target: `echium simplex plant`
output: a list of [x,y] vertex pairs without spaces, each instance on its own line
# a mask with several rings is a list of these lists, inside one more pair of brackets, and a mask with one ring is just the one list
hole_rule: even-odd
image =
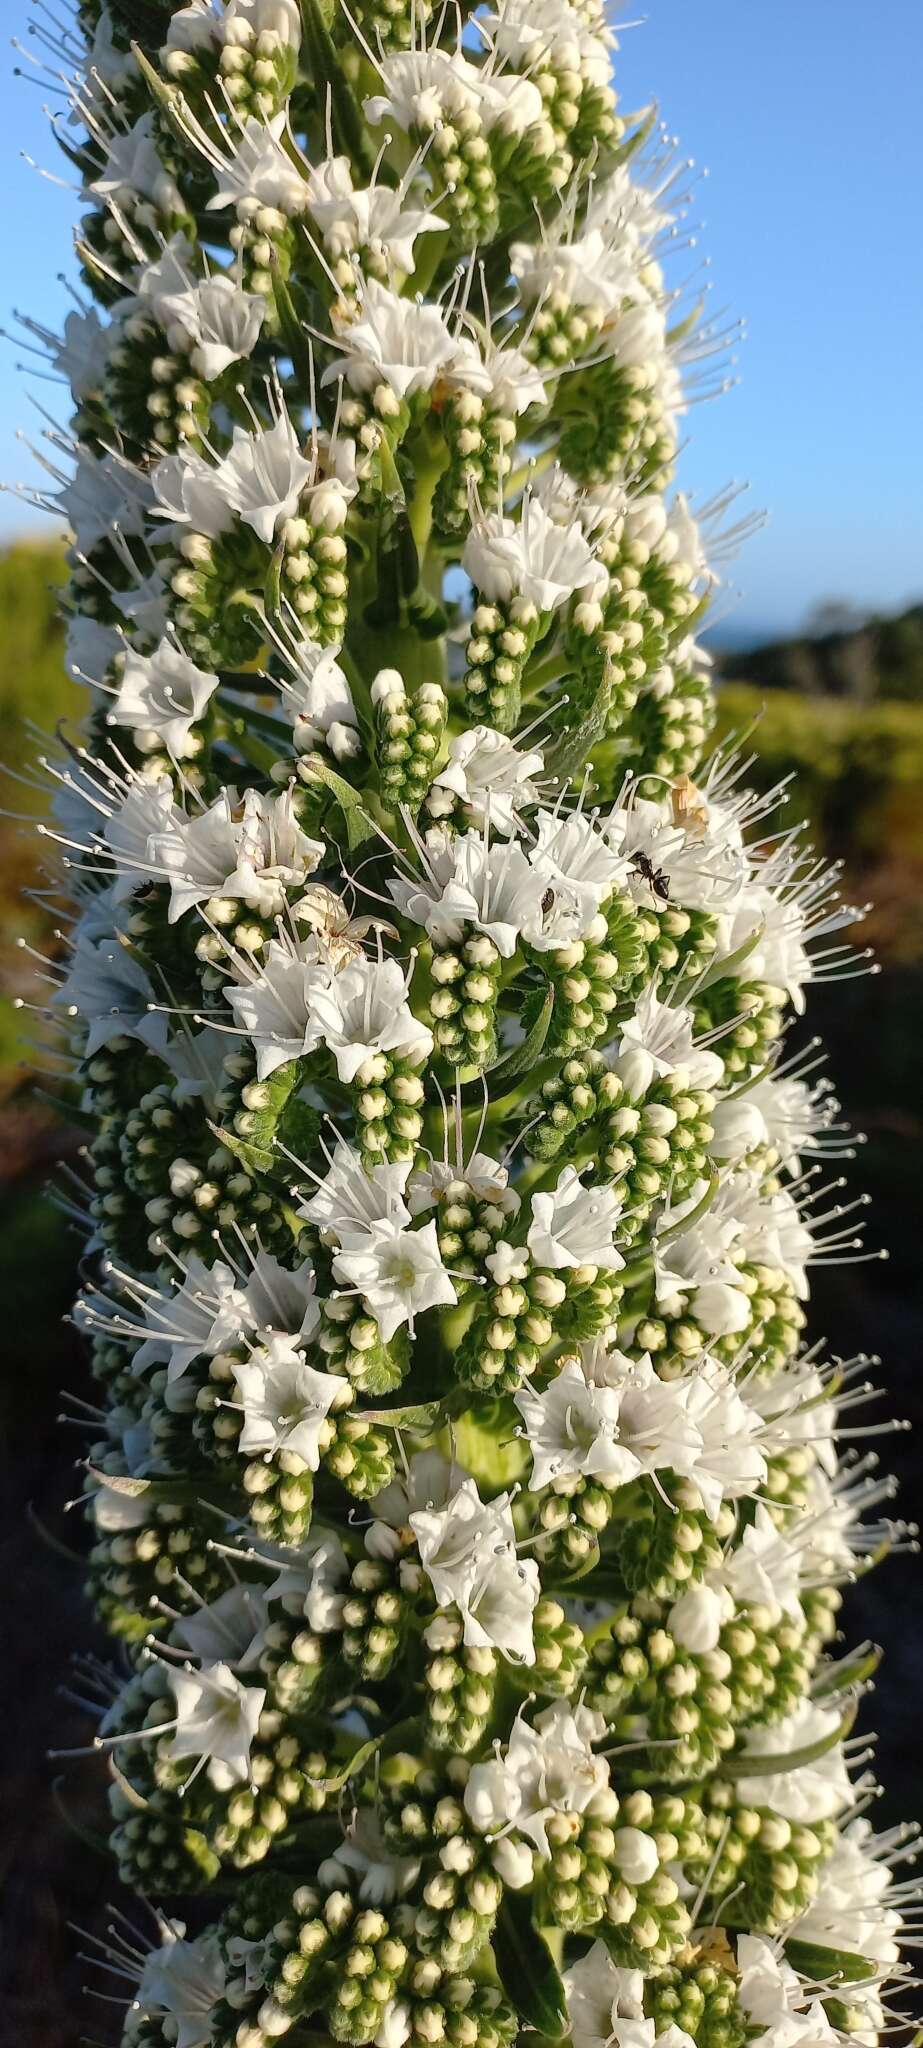
[[72,527],[67,656],[90,693],[84,731],[46,759],[75,909],[49,1010],[75,1064],[91,1179],[71,1205],[90,1233],[78,1311],[100,1392],[85,1468],[92,1597],[116,1641],[111,1676],[93,1665],[119,1875],[158,1907],[161,1941],[127,1935],[99,1953],[125,1994],[127,2048],[264,2048],[273,2041],[506,2048],[520,2032],[585,2048],[767,2048],[877,2036],[894,2014],[901,1928],[914,1913],[908,1835],[872,1831],[867,1757],[848,1732],[873,1653],[834,1653],[841,1585],[904,1532],[875,1513],[892,1491],[848,1440],[868,1361],[829,1362],[803,1342],[809,1266],[856,1254],[855,1214],[833,1161],[850,1146],[814,1054],[783,1049],[809,981],[853,971],[834,877],[746,786],[747,760],[710,744],[709,662],[693,638],[713,591],[723,503],[697,523],[671,476],[689,390],[718,388],[723,337],[697,323],[662,265],[682,234],[684,169],[650,122],[620,114],[609,68],[616,41],[596,0],[505,0],[468,10],[395,0],[82,0],[51,61],[74,79],[57,135],[81,183],[81,289],[62,338],[31,330],[73,393],[69,419],[52,436],[50,504]]

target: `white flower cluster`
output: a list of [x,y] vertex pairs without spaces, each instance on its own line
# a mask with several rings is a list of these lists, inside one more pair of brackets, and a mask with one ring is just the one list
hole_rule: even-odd
[[153,1899],[220,1886],[222,1915],[199,1936],[161,1918],[159,1947],[101,1949],[129,1987],[125,2048],[266,2048],[294,2027],[361,2048],[509,2048],[523,2029],[582,2048],[817,2048],[888,2029],[914,1886],[892,1874],[910,1839],[869,1830],[867,1756],[848,1729],[872,1659],[831,1653],[842,1586],[902,1533],[871,1463],[838,1453],[866,1368],[802,1348],[810,1267],[864,1254],[836,1163],[851,1147],[813,1053],[783,1049],[811,985],[862,965],[839,935],[855,915],[799,833],[765,825],[784,793],[754,796],[733,747],[711,750],[708,660],[695,638],[731,543],[720,498],[697,519],[672,477],[689,387],[718,389],[724,339],[686,314],[668,266],[683,221],[673,149],[619,113],[611,67],[618,43],[595,0],[501,0],[467,15],[391,0],[319,7],[314,0],[83,0],[54,57],[70,102],[56,129],[80,178],[82,294],[60,337],[27,323],[69,399],[41,498],[71,530],[67,666],[89,692],[84,730],[43,757],[55,797],[44,845],[63,862],[76,913],[52,963],[47,1018],[90,1133],[87,1183],[65,1197],[88,1239],[77,1320],[100,1388],[85,1468],[92,1590],[129,1675],[101,1676],[98,1745],[113,1757],[112,1840],[123,1880]]

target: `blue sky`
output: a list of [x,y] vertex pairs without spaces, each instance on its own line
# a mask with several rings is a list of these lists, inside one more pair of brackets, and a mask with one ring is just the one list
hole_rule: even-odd
[[[622,106],[637,107],[657,96],[664,118],[709,177],[696,193],[701,252],[710,255],[714,304],[746,319],[739,389],[693,411],[681,480],[702,499],[731,479],[750,479],[749,503],[769,509],[769,524],[747,547],[731,574],[742,594],[730,625],[742,636],[797,627],[817,602],[831,598],[887,608],[923,596],[921,341],[923,337],[923,266],[919,228],[923,204],[923,148],[919,120],[919,86],[923,71],[923,0],[779,0],[652,0],[646,21],[622,32],[618,69]],[[2,192],[0,319],[16,304],[54,322],[67,304],[57,273],[67,266],[75,197],[41,179],[20,160],[22,150],[58,169],[42,120],[43,91],[12,76],[12,54],[0,78]],[[13,367],[16,350],[3,344],[0,359],[0,476],[14,479],[33,472],[15,436],[16,425],[40,426]],[[21,530],[28,516],[10,499],[0,500],[0,536]],[[11,34],[26,30],[27,0],[8,0],[2,11]],[[35,385],[37,395],[54,405],[54,387]]]

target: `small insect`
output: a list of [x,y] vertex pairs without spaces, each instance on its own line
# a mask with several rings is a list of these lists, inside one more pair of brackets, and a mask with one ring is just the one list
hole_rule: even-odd
[[555,900],[553,888],[549,887],[544,893],[541,904],[541,911],[543,915],[547,915],[550,911]]
[[630,855],[631,862],[637,872],[649,885],[653,895],[665,902],[669,901],[670,889],[669,877],[661,870],[656,869],[648,855],[641,850]]
[[671,795],[673,823],[686,831],[690,838],[702,838],[708,827],[708,808],[699,790],[687,775],[681,775],[673,785]]
[[351,919],[347,906],[341,897],[321,884],[311,884],[294,907],[294,914],[299,923],[306,923],[312,930],[336,972],[361,955],[365,938],[374,930],[398,940],[400,935],[392,924],[373,916]]

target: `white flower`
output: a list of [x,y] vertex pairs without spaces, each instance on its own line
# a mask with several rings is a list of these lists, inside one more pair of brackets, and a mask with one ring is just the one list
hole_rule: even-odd
[[620,1421],[621,1398],[614,1388],[588,1383],[578,1360],[568,1359],[543,1394],[528,1385],[513,1397],[524,1422],[532,1455],[531,1487],[536,1490],[561,1479],[573,1479],[584,1475],[597,1477],[604,1485],[616,1487],[627,1483],[643,1469],[640,1461],[621,1440]]
[[587,1380],[598,1387],[612,1388],[617,1394],[619,1405],[619,1440],[631,1453],[646,1474],[669,1470],[683,1477],[694,1477],[697,1461],[705,1447],[701,1433],[689,1414],[690,1380],[660,1380],[647,1353],[635,1360],[598,1342],[581,1346],[583,1370]]
[[458,1158],[455,1162],[431,1160],[429,1168],[414,1168],[407,1189],[411,1213],[416,1216],[433,1205],[452,1188],[458,1188],[470,1193],[476,1201],[487,1203],[510,1215],[518,1213],[521,1198],[510,1186],[508,1169],[490,1155],[475,1151],[466,1162]]
[[160,303],[161,317],[180,328],[191,348],[191,365],[205,382],[212,382],[226,371],[233,362],[248,358],[252,353],[261,331],[266,312],[265,301],[258,295],[247,293],[228,275],[219,273],[180,293],[164,296]]
[[554,897],[546,912],[542,949],[583,936],[612,891],[623,882],[626,864],[582,810],[571,814],[542,810],[534,818],[535,841],[530,864]]
[[[792,1713],[769,1725],[746,1729],[740,1758],[753,1766],[753,1775],[737,1779],[737,1795],[744,1804],[769,1809],[796,1824],[808,1825],[835,1817],[854,1797],[841,1746],[837,1738],[842,1712],[835,1706],[817,1705],[806,1699]],[[761,1775],[759,1767],[761,1757],[785,1757],[825,1741],[829,1745],[818,1758],[798,1765],[787,1764]]]
[[642,1971],[616,1966],[603,1942],[597,1939],[587,1952],[564,1972],[563,1980],[574,2048],[610,2048],[619,2019],[641,2020],[643,2016],[644,1977]]
[[224,1994],[226,1974],[216,1928],[209,1929],[195,1940],[185,1940],[167,1923],[162,1923],[162,1946],[147,1955],[141,1972],[136,1996],[138,2009],[148,2019],[169,2021],[169,2037],[177,2048],[207,2048],[211,2041],[214,2010]]
[[357,1882],[358,1898],[370,1905],[381,1906],[391,1904],[405,1894],[415,1882],[420,1869],[419,1858],[397,1856],[386,1842],[374,1813],[367,1808],[359,1810],[345,1839],[330,1857],[323,1859],[318,1868],[318,1881],[327,1890],[350,1890]]
[[737,1939],[738,1998],[743,2011],[754,2026],[776,2035],[782,2048],[782,2043],[799,2038],[797,2030],[787,2028],[785,2024],[796,2011],[803,1998],[801,1981],[796,1972],[770,1942],[762,1937],[740,1934]]
[[717,1103],[711,1113],[713,1136],[709,1143],[709,1152],[714,1159],[722,1163],[737,1164],[755,1149],[770,1144],[769,1135],[758,1097],[755,1092],[744,1095],[735,1095]]
[[151,471],[151,482],[155,498],[154,516],[168,518],[177,529],[188,525],[195,533],[217,540],[233,526],[233,510],[221,486],[218,469],[209,461],[190,449],[160,458]]
[[554,1270],[592,1266],[611,1271],[619,1271],[625,1262],[612,1241],[620,1219],[622,1204],[607,1186],[584,1188],[579,1173],[569,1165],[561,1171],[554,1193],[535,1193],[532,1198],[532,1220],[527,1239],[528,1247],[536,1264]]
[[290,674],[281,684],[285,711],[292,721],[295,747],[299,753],[309,752],[325,740],[337,760],[349,760],[360,750],[361,744],[355,707],[349,683],[339,662],[337,650],[303,638],[288,655]]
[[798,1015],[803,1015],[805,1007],[804,988],[811,977],[811,963],[805,942],[804,916],[797,902],[781,900],[771,888],[757,878],[746,887],[733,913],[722,923],[721,950],[723,954],[732,954],[757,932],[759,936],[747,956],[746,969],[748,977],[783,990]]
[[711,1116],[715,1134],[709,1149],[714,1157],[735,1165],[757,1146],[772,1147],[782,1164],[797,1174],[800,1169],[802,1154],[824,1151],[824,1133],[834,1128],[839,1105],[825,1078],[811,1087],[797,1075],[765,1075],[746,1088],[746,1093],[717,1104]]
[[123,621],[128,638],[143,651],[153,651],[169,633],[171,628],[170,595],[159,565],[146,577],[137,581],[121,592],[113,592],[113,602]]
[[799,1299],[806,1299],[809,1291],[806,1268],[815,1250],[814,1241],[794,1198],[787,1188],[782,1187],[765,1196],[756,1184],[740,1174],[727,1184],[723,1198],[739,1217],[741,1242],[746,1256],[755,1263],[782,1270],[791,1281]]
[[386,55],[377,66],[384,91],[366,98],[363,109],[367,119],[374,126],[386,120],[394,121],[402,130],[435,128],[454,113],[469,115],[477,110],[480,94],[480,73],[459,48],[453,52],[436,48],[422,48]]
[[373,1498],[372,1507],[376,1518],[394,1530],[408,1525],[411,1514],[427,1509],[444,1506],[455,1493],[465,1476],[460,1467],[446,1458],[437,1449],[414,1453],[405,1474],[394,1480]]
[[723,1500],[751,1496],[764,1484],[767,1472],[766,1459],[759,1440],[764,1425],[758,1411],[743,1401],[736,1388],[732,1372],[706,1357],[688,1383],[688,1412],[701,1437],[702,1447],[697,1456],[693,1475],[708,1518],[714,1520]]
[[336,1279],[352,1284],[361,1294],[369,1313],[378,1321],[383,1340],[388,1343],[402,1324],[407,1322],[413,1332],[415,1317],[432,1307],[456,1303],[456,1290],[441,1258],[435,1220],[419,1230],[407,1230],[394,1221],[376,1223],[354,1248],[338,1251],[334,1261]]
[[140,1374],[153,1365],[166,1364],[169,1384],[180,1378],[195,1357],[215,1354],[238,1341],[251,1322],[247,1297],[238,1275],[221,1259],[207,1266],[193,1253],[186,1260],[181,1286],[171,1293],[153,1289],[146,1295],[142,1331],[145,1338],[133,1359],[133,1371]]
[[90,553],[118,527],[124,538],[131,538],[142,534],[152,495],[149,479],[118,454],[108,454],[98,459],[82,446],[78,452],[74,474],[55,496],[63,519],[73,532],[75,542],[81,553]]
[[511,1823],[545,1856],[551,1854],[546,1828],[552,1814],[582,1814],[598,1794],[609,1789],[609,1772],[604,1760],[593,1755],[591,1744],[601,1738],[605,1725],[603,1717],[585,1708],[559,1700],[537,1716],[534,1726],[523,1719],[521,1711],[514,1720],[506,1752],[488,1764],[474,1764],[467,1781],[464,1803],[471,1822],[483,1833],[498,1832]]
[[181,761],[190,751],[190,737],[194,727],[202,718],[218,685],[219,677],[199,669],[172,638],[165,636],[150,657],[129,650],[125,658],[122,679],[115,703],[108,715],[110,722],[141,733],[156,735],[173,758]]
[[515,1247],[502,1238],[497,1244],[493,1252],[486,1255],[484,1263],[499,1288],[524,1280],[528,1275],[530,1263],[528,1252],[522,1247]]
[[534,1612],[541,1594],[541,1585],[537,1563],[532,1559],[520,1560],[511,1549],[492,1557],[482,1557],[463,1606],[464,1640],[467,1646],[495,1648],[515,1663],[531,1666],[535,1657],[533,1626]]
[[311,993],[315,1042],[323,1042],[334,1055],[340,1081],[352,1083],[366,1062],[379,1052],[392,1052],[416,1064],[429,1056],[433,1046],[432,1032],[415,1018],[406,1000],[406,982],[398,962],[392,959],[369,961],[364,956],[348,964],[340,973]]
[[233,1374],[243,1416],[243,1427],[238,1444],[246,1456],[271,1456],[281,1451],[295,1456],[310,1472],[318,1469],[323,1426],[331,1409],[350,1393],[348,1380],[313,1369],[289,1336],[266,1333],[264,1340],[252,1349],[244,1362],[234,1363]]
[[816,1465],[831,1479],[838,1472],[835,1439],[837,1423],[836,1403],[821,1373],[808,1356],[790,1362],[770,1379],[758,1378],[748,1387],[748,1399],[764,1418],[764,1441],[770,1450],[786,1451],[793,1445],[802,1444],[810,1446]]
[[313,464],[301,451],[298,436],[287,412],[281,411],[271,427],[250,431],[235,425],[230,449],[217,468],[215,483],[231,507],[267,547],[271,545],[280,524],[295,515],[301,493],[313,475]]
[[419,883],[399,878],[388,881],[389,892],[403,915],[422,926],[433,940],[442,945],[460,945],[469,925],[489,937],[502,958],[511,959],[521,935],[539,934],[541,927],[541,886],[521,848],[500,843],[490,844],[487,834],[473,831],[447,836],[437,829],[430,831],[419,847],[423,874]]
[[386,384],[402,402],[418,392],[429,390],[439,375],[454,361],[459,348],[438,305],[401,297],[373,278],[364,281],[357,315],[351,317],[348,308],[337,317],[335,308],[331,316],[344,351],[326,367],[321,382],[325,385],[344,375],[351,389],[360,393],[372,393],[379,384]]
[[325,857],[326,848],[301,830],[294,808],[293,786],[273,798],[249,788],[240,805],[233,790],[224,790],[206,810],[187,818],[176,812],[168,830],[152,840],[152,852],[170,877],[171,897],[170,922],[175,922],[192,907],[214,896],[240,898],[265,919],[279,914],[285,903],[287,891],[301,884]]
[[734,1254],[741,1233],[733,1215],[724,1214],[715,1202],[697,1217],[693,1228],[685,1232],[679,1227],[684,1217],[696,1211],[707,1191],[706,1183],[700,1182],[679,1206],[665,1211],[653,1243],[655,1294],[661,1309],[669,1315],[681,1313],[690,1298],[693,1313],[709,1335],[717,1338],[747,1329],[751,1316],[750,1304]]
[[137,1038],[152,1051],[160,1052],[167,1042],[167,1018],[154,1008],[155,993],[143,965],[117,936],[96,938],[82,928],[78,932],[66,974],[51,998],[52,1005],[74,1020],[79,1018],[87,1029],[85,1056],[89,1057],[121,1037]]
[[297,1552],[289,1553],[278,1578],[265,1590],[266,1602],[281,1601],[289,1614],[303,1614],[312,1632],[319,1634],[334,1632],[342,1627],[342,1613],[351,1567],[342,1545],[333,1531],[320,1538],[312,1537]]
[[225,40],[231,42],[243,42],[245,48],[251,40],[275,38],[280,45],[297,51],[301,40],[301,21],[298,0],[228,0],[224,24]]
[[443,789],[463,803],[474,826],[488,827],[494,833],[509,837],[516,831],[519,811],[537,802],[538,792],[531,778],[543,770],[543,756],[536,750],[521,752],[508,737],[482,725],[470,728],[450,741],[448,759],[430,786],[429,805],[433,809],[434,792]]
[[216,1599],[175,1623],[170,1638],[205,1663],[223,1661],[238,1670],[248,1670],[256,1665],[264,1647],[265,1633],[269,1620],[267,1594],[263,1589],[237,1582]]
[[182,206],[182,200],[175,182],[164,167],[157,149],[151,113],[145,113],[130,129],[114,132],[109,140],[106,163],[101,174],[90,183],[88,190],[98,197],[122,204],[141,199],[149,201],[162,213],[179,212]]
[[458,1606],[463,1618],[465,1643],[475,1646],[492,1646],[519,1662],[530,1663],[534,1660],[532,1620],[541,1589],[534,1561],[521,1562],[516,1556],[515,1533],[507,1494],[484,1504],[474,1481],[466,1476],[443,1508],[427,1507],[410,1513],[409,1524],[417,1538],[421,1560],[440,1607]]
[[159,863],[150,843],[166,829],[173,815],[173,784],[169,775],[160,775],[153,779],[132,778],[103,826],[101,836],[120,870],[112,886],[112,902],[118,904],[151,877],[158,878]]
[[305,178],[283,146],[288,110],[283,110],[268,122],[251,116],[223,132],[224,155],[210,150],[209,157],[216,180],[216,191],[207,203],[208,211],[233,206],[245,211],[267,207],[290,217],[304,210],[306,199]]
[[79,612],[66,619],[65,667],[72,679],[91,686],[101,683],[107,676],[113,664],[125,652],[125,642],[122,634],[115,626],[107,626]]
[[[135,275],[135,296],[141,307],[149,312],[155,319],[160,320],[162,304],[189,289],[190,281],[197,276],[198,260],[196,251],[184,232],[177,232],[162,244],[159,257],[141,266]],[[131,301],[122,302],[126,308],[131,305]]]
[[640,302],[653,314],[654,308],[637,273],[633,250],[627,249],[619,235],[593,225],[582,234],[556,240],[542,238],[533,242],[513,242],[510,252],[510,263],[524,301],[544,300],[549,294],[562,294],[573,308],[585,307],[600,320],[607,316],[611,327],[624,308]]
[[359,1155],[341,1139],[336,1145],[329,1171],[310,1198],[299,1206],[297,1214],[315,1225],[322,1235],[347,1250],[362,1249],[379,1225],[403,1229],[411,1223],[411,1210],[403,1199],[412,1162],[376,1163],[369,1171]]
[[651,987],[637,1001],[633,1015],[624,1022],[613,1065],[629,1096],[635,1099],[645,1095],[655,1080],[680,1071],[687,1077],[689,1086],[708,1090],[716,1086],[724,1076],[723,1062],[717,1054],[695,1045],[693,1019],[690,1010],[661,1003]]
[[[835,2048],[843,2041],[843,2033],[831,2023],[820,1997],[812,1997],[803,1980],[772,1944],[758,1936],[738,1935],[737,1956],[739,1969],[738,2000],[753,2029],[761,2029],[757,2036],[758,2048]],[[882,2015],[878,2003],[872,2034],[851,2025],[850,2035],[867,2044],[875,2040]],[[861,1984],[854,1987],[859,2003],[866,2004],[870,1996],[875,1999],[875,1985],[864,1991]],[[853,1985],[848,1986],[848,2002],[853,2005]]]
[[316,999],[329,982],[329,970],[318,962],[313,944],[307,957],[294,946],[271,939],[258,970],[247,970],[250,977],[242,986],[226,987],[224,992],[240,1029],[247,1034],[256,1053],[258,1079],[265,1080],[279,1067],[314,1050],[321,1041],[321,1026],[315,1011]]
[[[797,1923],[797,1939],[823,1947],[844,1950],[863,1956],[878,1969],[894,1968],[900,1957],[901,1913],[890,1897],[893,1881],[891,1868],[886,1854],[876,1855],[877,1843],[869,1821],[861,1816],[851,1822],[838,1837],[831,1854],[821,1868],[817,1892]],[[850,1986],[850,1997],[862,1988]]]
[[212,0],[189,0],[187,4],[171,15],[167,30],[165,52],[177,51],[190,54],[211,51],[217,39],[220,25]]
[[95,307],[84,310],[70,310],[64,319],[60,338],[31,319],[20,316],[20,324],[33,333],[46,348],[54,370],[66,380],[76,404],[98,394],[105,371],[112,330],[103,324]]
[[697,586],[701,591],[710,589],[720,580],[709,565],[702,538],[701,528],[692,513],[685,493],[678,491],[667,513],[666,529],[658,550],[661,559],[668,564],[680,580],[689,586]]
[[358,191],[353,185],[348,157],[340,156],[327,159],[312,168],[308,178],[308,207],[335,259],[365,250],[384,262],[390,272],[405,275],[413,270],[415,239],[421,234],[441,230],[447,225],[440,215],[426,208],[406,205],[406,189],[379,184]]
[[178,810],[173,812],[165,829],[149,837],[148,843],[153,863],[168,873],[171,897],[169,920],[173,924],[190,909],[216,895],[229,892],[222,887],[236,865],[239,835],[232,808],[234,793],[225,789],[207,809],[187,817]]
[[502,513],[481,514],[468,534],[461,565],[481,596],[491,602],[508,603],[517,596],[534,605],[540,614],[554,612],[578,593],[588,599],[599,598],[608,586],[608,573],[595,557],[578,524],[556,525],[540,499],[527,487],[522,499],[518,521]]
[[767,1509],[759,1504],[752,1525],[746,1526],[740,1544],[728,1553],[721,1564],[708,1570],[702,1582],[687,1589],[673,1604],[667,1619],[667,1628],[682,1647],[698,1654],[716,1648],[722,1628],[738,1608],[765,1607],[771,1627],[777,1625],[784,1612],[799,1622],[803,1619],[799,1599],[800,1577],[800,1554],[784,1534],[778,1531]]
[[736,813],[725,811],[685,779],[674,785],[669,795],[659,802],[640,797],[632,783],[601,827],[632,864],[626,881],[633,899],[643,906],[651,902],[651,883],[637,863],[640,857],[667,881],[670,902],[685,908],[728,915],[740,900],[748,875],[748,865]]
[[538,371],[522,348],[497,343],[490,335],[484,335],[482,349],[460,357],[447,374],[448,385],[487,396],[499,414],[518,419],[534,405],[547,403],[547,389]]
[[195,1671],[171,1669],[167,1678],[174,1697],[177,1725],[167,1753],[173,1760],[204,1757],[212,1764],[225,1767],[218,1772],[209,1771],[210,1778],[228,1785],[246,1781],[249,1775],[250,1754],[266,1697],[265,1689],[247,1686],[235,1676],[229,1665],[220,1661]]

